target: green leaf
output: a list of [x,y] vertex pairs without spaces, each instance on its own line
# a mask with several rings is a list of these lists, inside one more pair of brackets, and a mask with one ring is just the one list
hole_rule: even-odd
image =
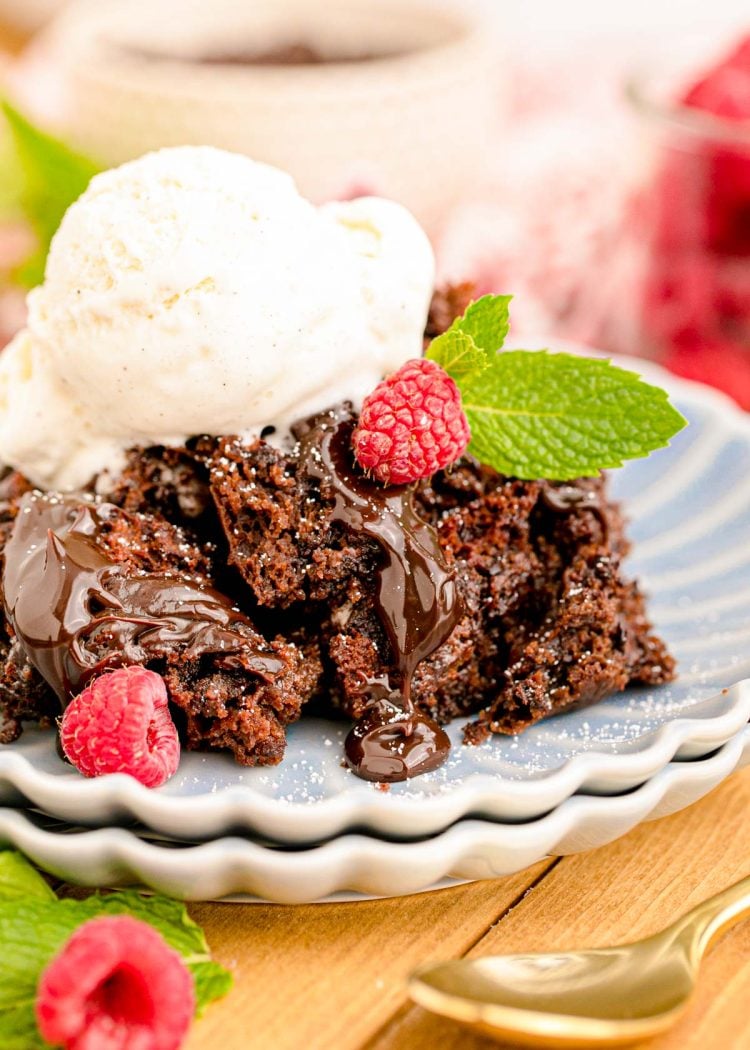
[[0,1046],[5,1050],[48,1050],[48,1045],[42,1038],[37,1028],[33,996],[22,1005],[0,1014]]
[[0,901],[4,901],[31,897],[46,900],[56,900],[55,894],[44,879],[20,853],[7,850],[0,852]]
[[94,903],[97,914],[128,914],[152,925],[163,935],[168,944],[190,961],[206,961],[210,959],[209,949],[202,929],[192,920],[181,902],[157,895],[149,896],[133,891],[122,891],[105,895],[96,895],[81,903],[87,904]]
[[462,317],[455,319],[448,330],[435,338],[428,347],[425,356],[438,364],[457,382],[477,379],[490,365],[490,356],[501,348],[509,328],[509,303],[512,296],[497,296],[487,295],[470,304]]
[[469,305],[462,318],[455,319],[449,331],[458,330],[471,337],[476,347],[490,354],[496,352],[502,347],[509,330],[509,305],[513,296],[487,295]]
[[216,1000],[224,997],[232,989],[233,981],[231,973],[213,961],[189,966],[195,978],[196,1004],[197,1002],[196,1013],[198,1017],[202,1016],[207,1005]]
[[14,223],[24,219],[20,201],[21,189],[23,182],[22,172],[12,138],[7,128],[0,128],[0,221]]
[[477,347],[471,336],[454,327],[432,340],[424,356],[440,365],[456,381],[474,375],[479,375],[489,367],[489,360],[485,351]]
[[491,356],[489,369],[478,378],[473,376],[460,383],[463,405],[473,434],[469,452],[501,473],[525,479],[567,480],[596,474],[602,469],[620,467],[626,459],[639,458],[664,445],[687,424],[663,390],[645,383],[637,374],[612,365],[609,361],[560,353],[518,350]]
[[36,127],[7,100],[2,100],[0,104],[10,130],[17,164],[5,168],[5,178],[20,180],[17,195],[20,208],[37,236],[38,247],[17,273],[17,278],[27,285],[38,283],[43,278],[44,266],[50,242],[69,206],[78,198],[101,167],[89,158],[71,149],[62,142]]

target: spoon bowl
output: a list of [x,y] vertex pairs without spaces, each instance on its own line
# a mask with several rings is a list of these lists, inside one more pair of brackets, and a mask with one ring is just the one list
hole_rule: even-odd
[[496,1038],[527,1046],[568,1047],[621,1046],[657,1035],[671,1026],[686,1006],[695,985],[701,958],[713,939],[750,912],[750,877],[690,911],[667,929],[648,938],[616,947],[568,952],[519,954],[446,962],[422,968],[412,976],[408,990],[419,1005]]

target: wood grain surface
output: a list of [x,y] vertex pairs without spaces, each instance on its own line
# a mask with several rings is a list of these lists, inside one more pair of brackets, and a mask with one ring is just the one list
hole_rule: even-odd
[[[235,972],[236,989],[193,1027],[187,1050],[487,1050],[494,1045],[408,1003],[404,978],[418,964],[435,959],[530,950],[550,950],[617,943],[657,931],[687,909],[750,872],[750,769],[734,776],[704,800],[682,813],[638,828],[620,840],[590,853],[543,862],[516,876],[393,900],[301,906],[206,904],[191,906],[192,915],[204,926],[216,957]],[[653,1050],[750,1050],[750,920],[733,928],[708,955],[691,1008],[672,1032],[639,1048]]]

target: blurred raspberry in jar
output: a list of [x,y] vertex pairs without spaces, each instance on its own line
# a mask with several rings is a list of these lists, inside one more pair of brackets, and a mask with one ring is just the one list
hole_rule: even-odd
[[[622,333],[623,321],[613,306],[626,297],[632,305],[634,281],[642,274],[642,264],[629,240],[632,198],[641,185],[642,171],[633,144],[639,137],[621,85],[640,47],[630,34],[549,34],[540,42],[535,29],[531,37],[520,35],[507,56],[505,108],[495,136],[487,141],[471,192],[447,214],[436,241],[439,283],[473,282],[477,294],[501,290],[514,294],[512,344],[543,345],[554,338],[623,352],[636,341]],[[625,321],[632,328],[632,307]]]
[[639,334],[644,352],[657,358],[676,373],[714,385],[731,395],[744,407],[750,410],[750,35],[676,95],[676,101],[660,105],[646,81],[631,84],[631,96],[647,123],[655,154],[654,165],[633,219],[643,252]]

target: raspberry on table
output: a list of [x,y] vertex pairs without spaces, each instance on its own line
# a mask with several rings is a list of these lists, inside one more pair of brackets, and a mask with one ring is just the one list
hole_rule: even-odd
[[161,676],[140,666],[127,666],[104,674],[92,681],[67,707],[60,724],[60,737],[63,750],[68,759],[84,776],[93,777],[116,772],[128,773],[148,787],[158,787],[176,772],[180,755],[180,745],[177,731],[169,710],[166,686]]
[[50,1043],[68,1050],[179,1050],[196,1010],[193,978],[180,956],[152,926],[127,915],[113,915],[90,920],[77,929],[42,973],[37,990],[36,1017],[42,1037]]
[[415,359],[407,362],[396,372],[381,382],[365,400],[353,438],[355,456],[361,467],[385,485],[407,484],[429,476],[456,461],[465,451],[471,436],[468,422],[462,408],[460,393],[453,379],[435,362],[425,359]]

